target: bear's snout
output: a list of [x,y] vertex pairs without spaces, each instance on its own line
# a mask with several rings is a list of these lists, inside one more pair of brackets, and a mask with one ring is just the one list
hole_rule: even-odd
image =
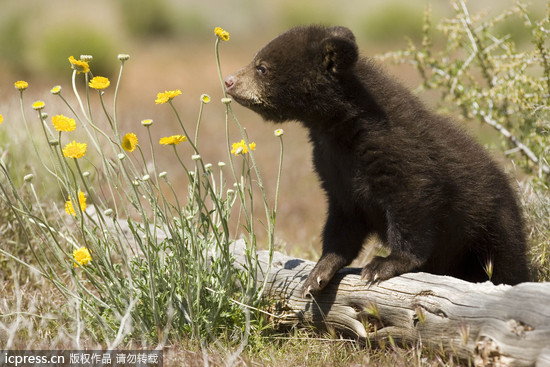
[[237,78],[235,76],[231,75],[227,77],[226,77],[224,81],[226,87],[226,91],[229,91],[236,83]]

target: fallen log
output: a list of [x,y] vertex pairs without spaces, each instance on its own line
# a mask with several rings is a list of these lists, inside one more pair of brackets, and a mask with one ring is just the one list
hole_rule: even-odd
[[[268,251],[259,251],[258,285],[267,277],[264,297],[273,302],[272,312],[276,324],[282,327],[313,327],[336,332],[356,338],[366,343],[388,343],[421,345],[442,349],[448,353],[481,366],[531,366],[550,366],[550,283],[525,283],[514,286],[500,285],[496,286],[489,282],[481,283],[471,283],[454,278],[423,273],[410,273],[367,286],[360,276],[360,269],[348,268],[341,270],[321,293],[313,298],[302,298],[301,287],[315,263],[310,261],[289,257],[277,252],[273,256],[272,266],[268,267],[269,257]],[[237,263],[241,262],[245,244],[238,240],[234,250]]]

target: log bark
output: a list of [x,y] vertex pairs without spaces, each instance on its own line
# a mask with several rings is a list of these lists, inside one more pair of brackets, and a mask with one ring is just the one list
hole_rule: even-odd
[[[496,286],[489,282],[481,283],[471,283],[454,278],[423,273],[409,273],[375,284],[368,285],[361,281],[360,269],[348,268],[341,270],[320,294],[314,298],[301,298],[301,287],[315,263],[310,261],[294,258],[275,252],[270,268],[268,251],[259,251],[258,255],[260,266],[258,273],[258,287],[267,276],[267,286],[263,296],[274,304],[269,312],[275,315],[274,322],[281,327],[312,327],[336,332],[356,338],[366,343],[388,343],[420,345],[436,348],[480,366],[550,366],[550,283],[525,283],[514,286],[502,285]],[[237,263],[242,260],[244,244],[237,240],[234,251]]]

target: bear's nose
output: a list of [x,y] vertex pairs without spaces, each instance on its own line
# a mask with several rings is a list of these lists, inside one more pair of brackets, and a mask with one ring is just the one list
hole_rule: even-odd
[[224,82],[225,82],[226,90],[228,90],[232,88],[235,85],[236,79],[233,75],[231,75],[227,77]]

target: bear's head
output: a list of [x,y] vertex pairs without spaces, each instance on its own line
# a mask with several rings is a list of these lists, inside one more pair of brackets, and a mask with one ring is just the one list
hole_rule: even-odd
[[306,26],[293,28],[278,36],[258,52],[251,63],[225,79],[226,91],[238,103],[260,114],[264,119],[279,122],[290,120],[299,120],[305,122],[322,119],[327,119],[341,112],[344,106],[342,81],[350,76],[358,57],[358,48],[353,33],[345,27]]

